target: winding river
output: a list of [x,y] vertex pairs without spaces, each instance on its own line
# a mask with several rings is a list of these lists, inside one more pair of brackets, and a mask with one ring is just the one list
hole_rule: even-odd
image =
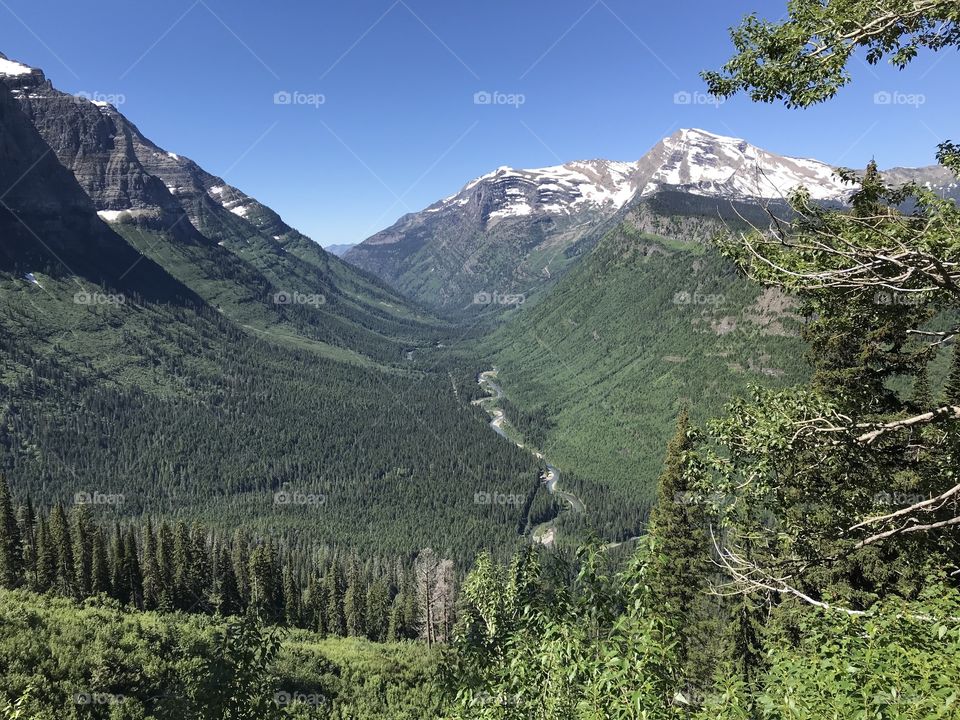
[[[574,513],[582,513],[586,509],[584,503],[576,496],[559,488],[559,483],[561,475],[560,470],[548,462],[541,452],[531,449],[509,435],[505,428],[510,424],[503,409],[497,403],[505,397],[501,386],[496,381],[498,370],[494,369],[479,374],[478,383],[490,396],[472,402],[483,407],[491,416],[490,426],[502,437],[515,444],[520,448],[528,450],[535,457],[546,464],[546,473],[540,476],[549,493],[558,496],[567,502]],[[556,519],[537,525],[532,532],[533,540],[546,546],[552,546],[556,541],[557,536]]]

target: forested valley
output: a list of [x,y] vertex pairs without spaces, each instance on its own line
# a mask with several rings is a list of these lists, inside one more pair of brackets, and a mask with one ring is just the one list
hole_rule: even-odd
[[[262,322],[266,311],[234,297],[228,315],[210,301],[216,243],[153,248],[138,273],[62,272],[55,261],[65,227],[57,220],[42,237],[19,231],[0,259],[0,720],[281,720],[751,720],[960,718],[960,211],[955,200],[922,183],[891,181],[872,163],[862,171],[840,170],[852,194],[844,207],[818,202],[802,187],[780,202],[718,220],[663,196],[633,205],[574,265],[520,311],[433,315],[395,295],[372,276],[333,263],[319,274],[333,298],[342,284],[370,296],[345,307],[267,307],[282,319],[273,332],[237,320],[247,310]],[[949,0],[794,0],[775,23],[749,17],[730,32],[735,54],[721,69],[702,73],[710,95],[804,109],[828,102],[868,64],[888,60],[907,76],[916,57],[960,49],[960,6]],[[34,191],[46,207],[67,201],[104,251],[123,253],[151,233],[97,226],[77,183],[54,168]],[[20,124],[7,90],[0,92],[0,140],[0,158],[47,168],[41,137]],[[960,183],[960,146],[944,141],[935,150],[940,168]],[[123,299],[91,307],[63,300],[78,290]],[[272,292],[249,267],[237,265],[229,277]],[[164,285],[155,298],[135,292],[141,275]],[[489,371],[503,384],[503,397],[490,397]],[[182,260],[202,257],[203,273]]]

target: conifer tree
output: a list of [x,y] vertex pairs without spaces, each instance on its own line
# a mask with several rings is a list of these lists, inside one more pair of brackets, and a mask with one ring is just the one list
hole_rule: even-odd
[[70,529],[65,510],[62,504],[58,503],[54,508],[50,517],[50,541],[55,570],[53,586],[58,594],[71,597],[75,591],[75,571],[72,547],[72,539]]
[[36,570],[31,589],[37,592],[47,592],[54,586],[56,577],[56,559],[49,532],[47,521],[41,512],[38,521],[36,535]]
[[130,525],[124,534],[123,546],[124,568],[123,576],[125,584],[129,591],[129,603],[138,608],[144,608],[142,569],[138,557],[136,538],[134,530]]
[[17,521],[9,488],[6,479],[0,476],[0,586],[10,589],[18,587],[21,583],[23,578],[23,549],[20,531]]
[[19,529],[22,545],[22,557],[23,579],[31,588],[34,584],[37,570],[36,545],[36,515],[32,502],[28,496],[26,503],[20,509],[18,516]]
[[181,520],[175,527],[173,533],[173,555],[172,562],[173,584],[172,598],[174,607],[181,610],[190,610],[197,601],[191,581],[191,569],[193,564],[192,545],[187,527]]
[[125,550],[121,528],[118,522],[114,524],[110,548],[110,572],[113,597],[125,604],[130,602],[130,590],[126,570]]
[[944,390],[946,402],[953,405],[960,404],[960,337],[954,342],[951,365]]
[[92,544],[90,591],[91,595],[105,594],[109,595],[111,591],[111,586],[109,564],[109,559],[102,531],[99,527],[93,527],[92,532]]
[[190,553],[191,563],[188,574],[188,582],[191,594],[195,599],[198,610],[208,613],[211,609],[208,593],[211,585],[212,574],[210,554],[207,545],[206,532],[202,526],[195,524],[191,529],[190,535],[191,549]]
[[404,609],[404,598],[400,593],[394,597],[390,607],[389,619],[385,639],[386,642],[396,642],[401,639],[403,628],[402,628]]
[[329,569],[324,581],[326,600],[326,607],[327,617],[326,624],[328,633],[333,635],[346,636],[346,628],[344,618],[342,602],[342,584],[336,562]]
[[322,635],[327,633],[326,597],[323,584],[317,577],[311,576],[308,585],[304,609],[306,626]]
[[233,564],[228,548],[221,545],[218,552],[218,557],[216,565],[216,578],[215,583],[219,604],[216,609],[220,614],[228,616],[239,614],[243,608]]
[[347,635],[352,636],[363,636],[365,626],[363,612],[366,599],[360,580],[355,558],[350,558],[347,570],[346,587],[343,598],[343,608]]
[[914,379],[914,383],[911,398],[911,404],[917,412],[925,412],[931,409],[933,402],[927,367],[924,365],[918,372]]
[[277,600],[283,589],[278,589],[275,566],[275,561],[271,546],[266,543],[261,543],[254,548],[250,555],[249,581],[250,585],[250,599],[249,608],[256,616],[269,620],[276,620],[280,615]]
[[161,521],[157,533],[156,552],[159,587],[159,609],[166,610],[173,609],[175,593],[174,543],[173,532],[166,521]]
[[292,570],[289,565],[284,569],[283,578],[284,620],[285,624],[291,627],[296,627],[301,626],[302,620],[301,613],[300,600]]
[[91,591],[92,557],[93,551],[93,534],[92,521],[88,507],[82,503],[74,506],[72,513],[72,549],[74,561],[74,571],[75,591],[82,597],[89,596]]
[[152,524],[152,520],[148,517],[142,540],[143,554],[141,565],[143,576],[142,582],[143,592],[143,606],[149,610],[160,609],[163,603],[163,597],[162,582],[157,551],[156,538]]
[[365,618],[366,622],[366,633],[368,638],[374,641],[383,642],[387,634],[391,608],[389,590],[385,581],[380,578],[370,583],[367,589]]
[[679,638],[675,648],[677,663],[687,677],[680,679],[683,692],[689,695],[709,680],[709,668],[693,667],[695,658],[702,658],[707,641],[707,620],[704,613],[705,595],[710,565],[709,546],[703,507],[687,479],[684,466],[685,454],[693,448],[688,414],[684,409],[678,417],[675,435],[668,445],[664,469],[658,481],[657,503],[650,515],[650,533],[651,559],[649,569],[652,598]]
[[237,583],[238,591],[243,607],[248,607],[250,603],[250,582],[249,577],[250,555],[250,543],[246,533],[242,528],[235,531],[232,547],[232,561],[234,573]]

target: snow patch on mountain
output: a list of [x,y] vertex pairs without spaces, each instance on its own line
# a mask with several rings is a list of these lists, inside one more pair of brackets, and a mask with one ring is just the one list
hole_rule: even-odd
[[0,75],[11,76],[17,76],[29,74],[33,73],[33,69],[29,67],[13,61],[0,57]]
[[685,129],[667,138],[651,151],[647,165],[653,165],[653,171],[643,190],[643,195],[653,194],[665,186],[676,187],[693,194],[739,198],[783,199],[798,187],[805,187],[815,200],[845,200],[853,189],[837,177],[833,167],[815,160],[774,155],[741,139],[719,135],[696,129]]

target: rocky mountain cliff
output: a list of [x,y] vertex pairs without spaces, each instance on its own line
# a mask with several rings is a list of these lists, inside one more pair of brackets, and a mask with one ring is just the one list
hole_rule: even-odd
[[[280,323],[295,334],[382,360],[401,359],[406,334],[432,320],[403,300],[379,280],[350,266],[286,224],[277,213],[187,158],[164,149],[147,138],[114,106],[61,92],[40,71],[0,57],[0,82],[52,152],[50,159],[70,170],[101,219],[107,222],[135,248],[159,263],[216,308],[238,322],[260,329]],[[309,298],[305,303],[277,302],[277,298]],[[398,338],[396,345],[386,338]]]

